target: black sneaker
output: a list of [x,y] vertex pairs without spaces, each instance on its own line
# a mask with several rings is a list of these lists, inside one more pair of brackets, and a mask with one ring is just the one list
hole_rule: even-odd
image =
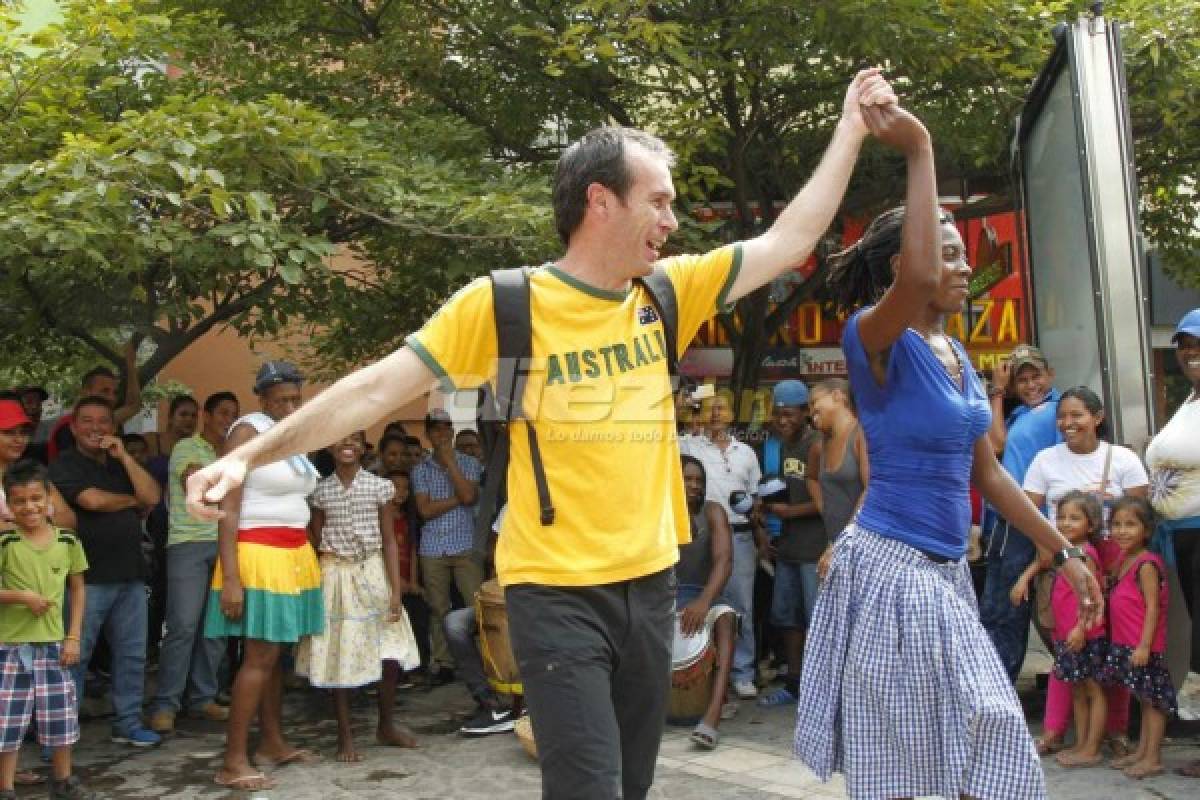
[[460,733],[465,735],[480,736],[513,731],[518,717],[511,710],[480,708],[478,712],[460,728]]
[[94,792],[87,788],[77,776],[72,775],[62,781],[51,779],[49,795],[50,800],[95,800],[96,796]]
[[432,687],[438,687],[452,683],[455,679],[455,673],[449,668],[443,667],[428,675],[428,684]]

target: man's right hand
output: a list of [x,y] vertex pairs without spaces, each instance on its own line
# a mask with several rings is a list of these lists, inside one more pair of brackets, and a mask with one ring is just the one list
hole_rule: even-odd
[[234,454],[230,454],[195,472],[186,481],[186,502],[188,513],[197,520],[218,521],[224,514],[218,509],[217,505],[229,491],[243,485],[247,471],[247,462]]
[[435,442],[433,446],[432,456],[442,467],[448,470],[457,463],[455,452],[452,440],[447,439],[441,441]]
[[993,369],[992,386],[1002,389],[1007,393],[1011,379],[1011,361],[1008,359],[1001,359]]
[[871,134],[883,144],[908,156],[912,156],[931,151],[931,138],[924,126],[914,115],[897,105],[862,107],[862,116]]

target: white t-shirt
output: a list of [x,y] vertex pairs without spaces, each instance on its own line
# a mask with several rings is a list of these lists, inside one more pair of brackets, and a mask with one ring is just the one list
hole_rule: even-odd
[[727,513],[731,525],[743,525],[748,523],[748,517],[733,511],[729,502],[731,493],[739,489],[750,495],[756,495],[762,475],[756,454],[751,447],[735,439],[723,451],[706,436],[692,436],[680,441],[681,454],[694,456],[704,465],[706,476],[706,499],[719,504]]
[[[238,525],[239,529],[272,527],[305,528],[310,520],[310,509],[307,499],[315,488],[320,474],[304,456],[294,456],[253,469],[247,474],[244,485]],[[251,425],[261,434],[275,423],[264,414],[255,412],[236,421],[230,430],[241,424]]]
[[[1049,517],[1052,521],[1056,518],[1057,504],[1062,497],[1072,490],[1099,493],[1102,489],[1105,499],[1116,499],[1131,489],[1148,485],[1149,479],[1141,461],[1133,451],[1121,446],[1100,442],[1100,446],[1090,454],[1079,454],[1071,451],[1065,442],[1039,451],[1027,471],[1023,487],[1025,491],[1041,495],[1045,498]],[[1100,484],[1109,447],[1113,448],[1106,486],[1102,488]]]
[[1146,460],[1152,476],[1151,499],[1156,511],[1164,517],[1172,520],[1200,516],[1200,400],[1192,400],[1183,404],[1151,442],[1146,452]]

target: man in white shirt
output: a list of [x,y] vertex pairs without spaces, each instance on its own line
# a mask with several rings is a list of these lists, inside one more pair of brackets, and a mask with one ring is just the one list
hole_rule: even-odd
[[736,643],[731,678],[734,689],[739,698],[748,699],[756,696],[756,650],[753,623],[754,578],[759,555],[752,513],[762,475],[756,454],[751,447],[737,440],[731,430],[733,419],[732,401],[728,393],[722,390],[712,399],[705,435],[687,437],[680,442],[680,451],[703,462],[707,477],[707,499],[720,504],[728,516],[733,536],[733,571],[725,589],[725,598],[744,620]]

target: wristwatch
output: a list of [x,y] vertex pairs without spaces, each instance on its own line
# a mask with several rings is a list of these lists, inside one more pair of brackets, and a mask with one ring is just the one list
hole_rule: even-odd
[[1085,559],[1085,552],[1079,546],[1070,546],[1054,554],[1053,559],[1053,565],[1057,568],[1062,567],[1068,559],[1074,558]]

